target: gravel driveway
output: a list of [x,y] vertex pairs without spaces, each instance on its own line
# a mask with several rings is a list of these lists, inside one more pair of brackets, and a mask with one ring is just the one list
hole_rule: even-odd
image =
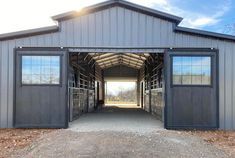
[[65,157],[69,158],[71,157],[92,158],[96,157],[101,158],[155,158],[226,158],[229,157],[222,151],[208,144],[198,137],[193,136],[184,132],[174,131],[168,131],[162,128],[162,124],[149,114],[139,109],[121,109],[113,107],[104,109],[100,112],[88,114],[83,116],[77,121],[71,124],[70,128],[65,130],[57,130],[45,135],[31,146],[15,154],[13,157],[37,158],[38,157],[54,157],[59,158]]

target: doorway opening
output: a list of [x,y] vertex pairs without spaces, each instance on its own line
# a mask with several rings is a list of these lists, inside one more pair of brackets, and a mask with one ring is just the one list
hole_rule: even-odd
[[159,120],[163,121],[164,102],[163,87],[164,83],[163,72],[163,53],[122,53],[118,52],[112,53],[96,53],[70,52],[69,61],[70,59],[69,70],[69,101],[70,121],[73,121],[79,118],[82,114],[96,111],[108,107],[108,111],[121,111],[114,109],[121,108],[128,108],[133,111],[133,107],[154,115]]
[[115,105],[119,105],[124,107],[129,105],[130,106],[137,106],[137,82],[133,81],[106,81],[105,88],[105,106]]

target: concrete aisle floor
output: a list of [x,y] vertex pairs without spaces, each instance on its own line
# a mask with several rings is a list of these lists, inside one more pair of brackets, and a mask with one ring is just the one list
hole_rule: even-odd
[[111,131],[130,132],[134,132],[143,133],[156,131],[160,130],[164,130],[163,128],[163,124],[153,116],[141,109],[136,106],[132,105],[132,106],[121,105],[119,106],[108,106],[101,110],[97,112],[91,113],[86,114],[82,116],[77,120],[71,123],[70,126],[69,130],[80,132],[84,132],[105,131]]

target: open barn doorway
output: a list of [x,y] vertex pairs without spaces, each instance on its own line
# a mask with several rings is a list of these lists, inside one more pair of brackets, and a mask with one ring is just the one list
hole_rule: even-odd
[[138,115],[139,114],[146,113],[157,120],[163,121],[164,102],[163,87],[164,78],[163,77],[163,53],[140,53],[114,52],[110,53],[88,52],[78,52],[74,51],[70,53],[69,60],[70,60],[68,80],[69,84],[69,101],[70,121],[72,122],[80,118],[83,114],[100,112],[113,112],[112,115],[120,114],[120,116],[126,115],[128,116],[133,113]]
[[118,106],[123,107],[123,108],[132,106],[133,107],[137,107],[137,81],[115,81],[109,80],[105,82],[105,106],[110,106],[114,105]]

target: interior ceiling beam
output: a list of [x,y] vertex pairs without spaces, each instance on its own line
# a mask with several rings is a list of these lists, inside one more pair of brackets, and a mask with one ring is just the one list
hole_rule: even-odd
[[105,69],[116,66],[121,65],[119,62],[116,62],[116,63],[105,65],[100,68]]
[[144,62],[146,60],[144,59],[143,59],[138,56],[134,56],[126,54],[123,54],[123,56],[128,57],[132,59],[133,59]]
[[120,62],[118,61],[114,61],[106,64],[101,65],[101,67],[107,66],[115,64],[120,64]]
[[104,66],[111,65],[114,63],[120,63],[120,61],[116,60],[114,60],[112,61],[100,64],[99,65],[100,67]]
[[129,64],[123,63],[120,64],[134,69],[140,69],[140,67],[133,66]]
[[119,58],[119,56],[118,55],[114,55],[107,57],[106,57],[95,61],[99,63],[100,62],[104,62],[112,59]]
[[103,64],[108,63],[112,61],[120,61],[120,58],[118,57],[114,58],[111,58],[107,60],[101,61],[96,62],[99,64]]
[[96,61],[97,60],[110,56],[115,55],[115,53],[106,53],[93,57]]
[[114,63],[120,63],[118,64],[124,63],[130,65],[139,67],[143,65],[143,64],[138,63],[127,60],[125,59],[123,59],[119,58],[121,59],[116,59],[107,61],[103,63],[100,63],[100,66],[112,65]]
[[102,67],[102,68],[108,66],[115,64],[119,64],[119,65],[123,64],[128,65],[133,67],[138,68],[142,67],[142,65],[136,65],[131,63],[123,62],[119,62],[117,61],[115,62],[116,61],[105,64],[99,66]]
[[128,56],[129,54],[129,56],[137,58],[143,60],[147,60],[147,57],[143,54],[139,54],[127,53]]
[[132,67],[138,69],[142,67],[143,66],[138,66],[124,62],[119,64],[124,64]]
[[116,58],[120,57],[116,55],[112,55],[98,59],[96,59],[95,58],[96,62],[101,62],[115,58]]
[[123,63],[117,63],[115,64],[102,67],[102,69],[106,69],[116,66],[121,65],[129,67],[133,69],[136,69],[137,70],[141,68],[142,67],[134,67],[134,66]]
[[119,59],[123,58],[129,60],[130,60],[143,64],[144,62],[144,61],[133,58],[128,56],[122,55],[113,55],[115,56],[111,56],[103,59],[97,60],[95,61],[99,63],[101,62],[105,62],[111,60],[115,58],[121,58]]
[[128,57],[126,56],[122,56],[122,58],[136,62],[143,64],[144,62],[145,61],[135,59],[135,58]]
[[123,58],[122,60],[128,63],[130,63],[138,65],[143,65],[143,64],[129,60]]

